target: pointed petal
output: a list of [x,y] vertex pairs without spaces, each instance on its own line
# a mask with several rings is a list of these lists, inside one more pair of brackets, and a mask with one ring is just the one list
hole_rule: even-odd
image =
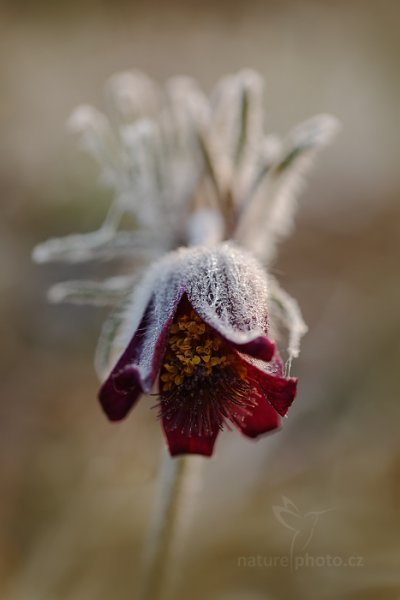
[[287,378],[283,376],[283,364],[279,356],[275,355],[273,361],[268,364],[264,364],[259,361],[247,360],[242,354],[241,358],[245,361],[249,373],[256,379],[261,390],[272,406],[281,416],[285,416],[288,410],[295,398],[297,389],[297,378]]
[[114,368],[113,373],[124,368],[129,364],[137,370],[140,384],[144,392],[150,392],[157,376],[164,351],[169,330],[179,303],[185,290],[181,283],[182,276],[179,267],[175,269],[174,253],[169,254],[151,267],[126,304],[124,317],[121,319],[120,332],[115,341],[116,351],[122,358],[134,338],[136,349],[130,360],[124,360],[121,365]]
[[116,421],[123,419],[128,413],[137,401],[142,391],[140,386],[131,376],[128,381],[124,381],[124,387],[119,387],[116,381],[110,376],[100,389],[99,398],[101,405],[109,420]]
[[[99,392],[99,401],[110,420],[119,420],[125,417],[142,392],[150,392],[159,370],[164,350],[169,328],[173,319],[174,313],[167,319],[158,333],[158,337],[153,337],[151,345],[148,335],[155,332],[149,325],[153,314],[153,302],[147,309],[132,339],[112,370]],[[146,366],[145,377],[140,368],[144,362]]]
[[276,411],[259,391],[256,391],[252,399],[253,401],[257,395],[257,401],[255,406],[251,410],[251,414],[245,416],[243,421],[235,423],[241,432],[248,437],[253,438],[265,433],[280,428],[280,418]]
[[180,296],[176,300],[176,305],[164,322],[159,323],[157,328],[150,326],[154,318],[156,298],[150,303],[133,337],[100,390],[99,399],[108,417],[112,420],[118,420],[124,418],[141,393],[150,392],[159,371],[169,329],[171,325]]
[[167,420],[163,417],[162,423],[165,436],[171,456],[175,456],[183,454],[199,454],[208,457],[212,455],[216,438],[219,432],[218,428],[210,435],[205,436],[195,435],[188,435],[183,433],[177,428],[171,429]]
[[281,416],[285,416],[288,410],[295,398],[297,389],[297,378],[286,378],[264,374],[263,378],[259,380],[260,384],[269,401],[274,408]]
[[139,375],[137,371],[132,369],[132,364],[137,354],[140,341],[140,337],[137,332],[100,389],[98,397],[104,411],[110,420],[120,420],[125,417],[139,397],[142,392]]

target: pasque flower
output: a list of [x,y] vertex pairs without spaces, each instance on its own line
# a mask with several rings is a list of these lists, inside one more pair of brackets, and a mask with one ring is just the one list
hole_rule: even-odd
[[[72,263],[123,256],[129,272],[103,281],[71,281],[58,284],[49,291],[51,300],[116,305],[103,330],[96,355],[96,366],[103,383],[98,397],[110,420],[123,419],[142,394],[153,394],[171,454],[196,453],[211,455],[218,432],[232,425],[251,438],[277,428],[296,394],[296,379],[290,377],[291,360],[298,355],[300,340],[306,329],[297,304],[267,272],[279,240],[290,231],[297,187],[315,152],[328,142],[338,125],[328,114],[315,117],[298,126],[283,142],[263,130],[263,81],[259,75],[250,70],[222,79],[208,99],[193,80],[180,77],[170,80],[163,90],[138,71],[115,75],[106,86],[107,100],[113,107],[111,120],[92,107],[80,107],[71,118],[71,126],[82,135],[83,145],[101,163],[103,180],[113,189],[116,197],[102,226],[98,231],[51,240],[34,248],[34,259],[39,262],[58,260]],[[120,228],[123,216],[133,215],[137,224],[132,232]],[[285,364],[275,344],[283,344],[287,336]]]
[[[175,251],[157,263],[149,273],[144,283],[146,294],[141,300],[142,309],[137,315],[136,328],[125,350],[100,390],[100,401],[110,419],[118,420],[124,417],[143,392],[150,393],[157,378],[159,382],[159,412],[171,454],[190,452],[211,455],[218,431],[231,423],[249,437],[255,437],[279,426],[279,415],[284,415],[294,398],[297,380],[283,377],[282,363],[276,353],[274,344],[268,337],[268,286],[265,273],[252,257],[230,244],[222,244],[215,247],[197,247]],[[143,296],[141,286],[136,292]]]

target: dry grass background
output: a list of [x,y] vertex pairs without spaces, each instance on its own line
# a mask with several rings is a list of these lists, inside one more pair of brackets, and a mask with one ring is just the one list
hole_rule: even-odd
[[[32,266],[29,255],[33,244],[47,237],[97,227],[109,198],[96,182],[96,169],[64,131],[64,122],[77,102],[101,102],[102,82],[115,71],[133,67],[142,69],[161,81],[178,72],[197,76],[207,90],[221,74],[250,66],[262,72],[267,80],[266,107],[270,129],[282,133],[301,119],[318,112],[333,112],[345,126],[334,146],[326,151],[303,196],[295,236],[283,246],[275,268],[284,284],[299,300],[311,329],[294,371],[301,377],[300,395],[282,432],[254,444],[228,433],[220,439],[216,456],[205,464],[205,479],[180,568],[182,583],[179,598],[222,600],[397,600],[400,596],[399,542],[400,468],[399,416],[399,215],[399,68],[398,3],[387,0],[248,2],[106,2],[86,0],[82,2],[1,2],[0,274],[1,403],[0,434],[1,499],[0,512],[0,596],[6,600],[122,600],[136,598],[141,550],[153,495],[161,442],[159,427],[146,399],[123,424],[109,425],[95,403],[97,383],[92,366],[93,349],[105,311],[45,304],[44,289],[59,279],[110,272],[118,265],[103,264],[99,267]],[[284,495],[305,512],[330,508],[319,522],[307,551],[314,556],[362,556],[363,568],[317,567],[290,572],[287,568],[238,567],[238,557],[288,555],[292,534],[276,520],[271,507],[281,504]]]

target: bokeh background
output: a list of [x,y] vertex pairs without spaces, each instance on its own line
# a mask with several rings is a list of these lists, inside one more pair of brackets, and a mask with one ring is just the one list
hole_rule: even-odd
[[[110,425],[96,404],[97,381],[91,362],[99,329],[107,310],[47,305],[45,291],[55,281],[117,272],[118,264],[85,267],[32,265],[30,257],[32,246],[48,237],[94,229],[100,224],[111,196],[98,183],[96,166],[80,152],[75,139],[63,127],[75,104],[90,102],[101,107],[103,82],[114,72],[139,67],[161,82],[176,73],[195,76],[207,91],[220,76],[246,66],[259,70],[267,80],[266,107],[269,130],[283,134],[299,121],[318,112],[331,112],[340,118],[344,130],[321,156],[301,199],[295,235],[282,245],[274,268],[284,286],[299,300],[310,328],[294,370],[301,380],[300,393],[282,432],[253,444],[230,432],[220,438],[215,457],[204,465],[204,485],[194,506],[191,530],[179,566],[181,586],[175,597],[216,600],[397,600],[400,596],[400,473],[399,398],[400,320],[399,249],[400,67],[399,4],[394,0],[322,0],[239,1],[73,0],[62,2],[0,2],[0,247],[0,367],[1,371],[0,464],[0,597],[6,600],[127,600],[137,597],[141,551],[149,518],[162,442],[159,427],[145,400],[123,424]],[[272,507],[283,505],[283,496],[291,500],[301,513],[331,509],[320,517],[306,551],[313,557],[340,556],[342,566],[311,565],[297,570],[254,562],[254,557],[288,556],[293,535],[276,517]],[[360,557],[361,566],[345,566],[349,556]],[[303,534],[311,518],[298,517]]]

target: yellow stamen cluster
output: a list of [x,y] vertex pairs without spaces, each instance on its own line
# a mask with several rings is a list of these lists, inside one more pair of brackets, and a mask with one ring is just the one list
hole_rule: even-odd
[[162,392],[169,391],[183,383],[186,378],[191,377],[196,369],[201,367],[203,372],[207,376],[211,375],[215,367],[224,368],[231,364],[233,357],[226,353],[226,348],[224,343],[200,318],[192,309],[189,315],[185,314],[179,317],[171,326],[164,360],[161,371]]

